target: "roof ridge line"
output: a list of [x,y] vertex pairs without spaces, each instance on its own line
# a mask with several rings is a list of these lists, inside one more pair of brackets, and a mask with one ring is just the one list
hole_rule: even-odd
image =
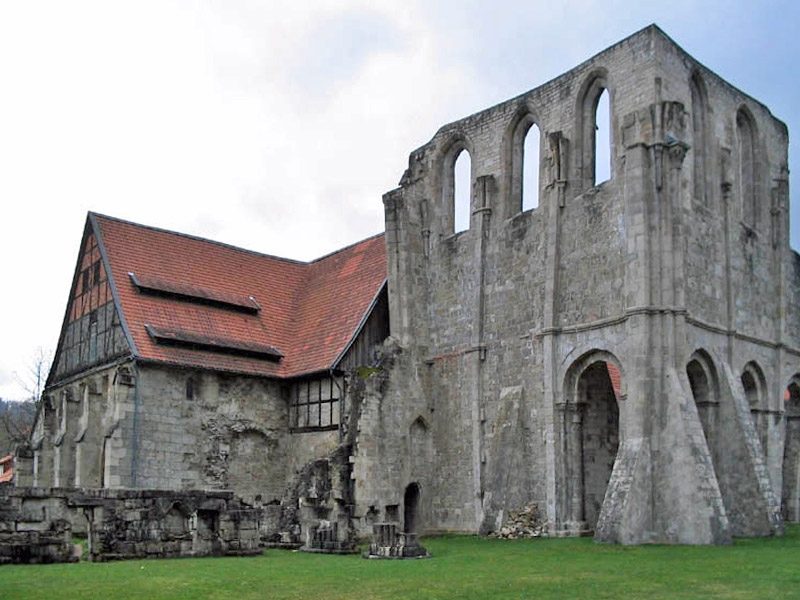
[[305,264],[312,265],[340,253],[351,249],[354,247],[385,235],[385,230],[360,240],[349,244],[348,245],[328,253],[320,257],[314,259]]
[[172,235],[197,241],[207,243],[261,257],[274,259],[299,265],[309,265],[312,261],[305,261],[274,255],[245,248],[224,242],[200,236],[135,222],[99,213],[90,210],[88,214],[103,219],[139,228]]

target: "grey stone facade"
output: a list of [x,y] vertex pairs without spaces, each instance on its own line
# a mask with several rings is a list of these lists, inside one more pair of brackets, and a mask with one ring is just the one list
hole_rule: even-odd
[[[618,542],[725,543],[734,535],[766,535],[781,532],[781,495],[784,464],[786,430],[784,391],[800,369],[798,258],[788,244],[787,130],[767,108],[710,73],[653,25],[539,88],[440,129],[430,142],[412,153],[400,188],[385,195],[391,330],[401,349],[380,393],[366,396],[354,472],[360,511],[397,505],[407,484],[421,482],[423,526],[430,531],[489,532],[499,529],[507,512],[534,502],[545,508],[550,530],[559,535],[593,530],[598,540]],[[541,134],[539,173],[538,208],[521,211],[522,142],[533,123]],[[604,89],[610,95],[611,179],[595,182],[595,110]],[[454,162],[462,151],[471,157],[469,229],[454,231]],[[610,372],[620,374],[615,390]]]

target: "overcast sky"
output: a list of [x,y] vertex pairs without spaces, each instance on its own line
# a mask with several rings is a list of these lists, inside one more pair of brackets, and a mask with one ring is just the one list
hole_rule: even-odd
[[[208,238],[259,251],[306,261],[378,232],[383,228],[382,194],[396,186],[407,164],[408,153],[430,139],[438,127],[536,87],[654,21],[692,56],[764,104],[800,136],[800,1],[676,0],[665,2],[606,0],[511,1],[361,0],[283,1],[189,0],[71,1],[0,0],[0,246],[3,284],[0,296],[0,398],[23,398],[14,374],[24,375],[38,347],[52,349],[57,343],[87,210]],[[791,146],[793,247],[800,247],[799,152]]]

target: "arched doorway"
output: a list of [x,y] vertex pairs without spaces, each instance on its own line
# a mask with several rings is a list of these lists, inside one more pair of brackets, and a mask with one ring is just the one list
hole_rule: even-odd
[[746,399],[749,405],[754,424],[760,441],[764,457],[767,458],[769,453],[769,448],[767,443],[768,433],[768,420],[769,415],[768,406],[766,400],[767,396],[766,391],[766,380],[761,369],[756,362],[751,361],[745,367],[740,378],[742,384]]
[[618,401],[624,394],[622,373],[616,361],[601,352],[575,362],[567,374],[567,401],[565,406],[563,435],[565,452],[564,461],[565,478],[564,487],[566,506],[564,517],[572,523],[567,526],[582,529],[595,529],[598,521],[618,451],[620,434]]
[[800,522],[800,377],[794,379],[787,388],[784,396],[785,410],[785,429],[783,467],[782,511],[785,519],[790,522]]
[[416,533],[418,524],[420,492],[420,487],[418,483],[414,482],[407,486],[404,496],[404,533]]
[[717,410],[719,406],[718,397],[718,383],[713,363],[706,353],[702,351],[697,351],[692,356],[686,368],[692,394],[697,410],[706,441],[715,469],[717,465],[716,450],[716,434]]

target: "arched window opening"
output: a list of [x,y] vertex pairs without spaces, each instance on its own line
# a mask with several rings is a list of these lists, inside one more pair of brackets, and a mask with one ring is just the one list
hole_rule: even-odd
[[768,408],[764,401],[765,397],[766,381],[760,368],[755,362],[751,362],[746,365],[741,377],[741,382],[745,393],[745,397],[749,405],[755,428],[760,440],[764,456],[767,456],[768,450],[767,440],[768,436]]
[[522,193],[521,210],[525,211],[538,208],[539,202],[540,147],[541,141],[540,128],[533,122],[527,131],[524,141],[522,149],[523,154],[522,159]]
[[695,73],[690,80],[690,85],[693,134],[693,141],[691,150],[693,155],[693,162],[694,200],[703,205],[707,205],[706,165],[706,112],[704,86],[698,74]]
[[453,194],[454,216],[454,233],[465,231],[470,228],[471,210],[471,158],[468,150],[461,150],[458,155],[455,161],[453,171]]
[[785,411],[785,433],[783,467],[782,513],[786,521],[796,523],[800,522],[800,387],[798,383],[799,379],[795,379],[787,388],[784,395]]
[[743,221],[753,227],[758,227],[758,210],[756,196],[755,151],[755,128],[752,118],[745,109],[740,109],[737,113],[736,120],[739,163],[739,188],[742,201]]
[[598,98],[594,115],[594,185],[598,185],[611,179],[611,145],[612,141],[611,130],[610,99],[608,90],[604,89]]
[[194,378],[190,376],[187,378],[186,383],[185,395],[187,400],[193,400],[195,396],[195,385]]

